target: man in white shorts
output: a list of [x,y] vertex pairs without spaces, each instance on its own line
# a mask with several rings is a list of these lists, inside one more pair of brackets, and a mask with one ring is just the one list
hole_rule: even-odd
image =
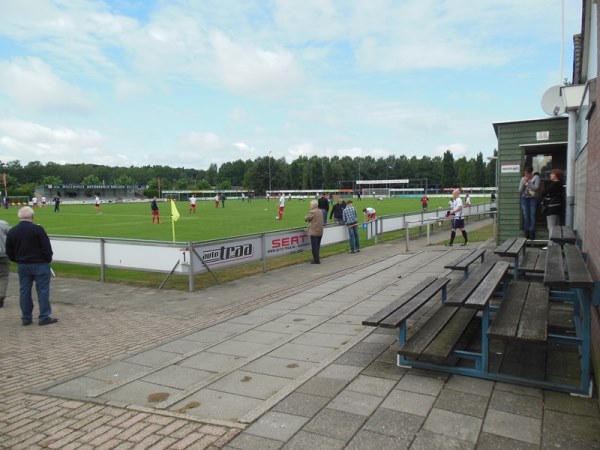
[[450,209],[447,214],[451,219],[451,235],[450,242],[445,245],[449,246],[453,246],[454,241],[456,234],[456,229],[460,229],[464,239],[464,243],[460,245],[465,247],[468,243],[467,233],[464,229],[463,209],[463,205],[460,196],[460,189],[453,190],[453,199]]

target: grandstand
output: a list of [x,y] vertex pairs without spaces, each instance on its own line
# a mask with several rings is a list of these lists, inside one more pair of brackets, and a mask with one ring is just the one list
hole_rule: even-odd
[[218,190],[213,189],[209,190],[162,190],[162,196],[167,199],[172,199],[176,201],[187,201],[192,194],[199,200],[212,200],[217,194],[219,195],[223,194],[228,199],[242,199],[242,194],[246,198],[255,196],[253,190],[236,189],[224,190]]
[[91,185],[63,184],[61,185],[44,185],[36,187],[34,195],[40,202],[43,196],[50,202],[56,195],[60,198],[62,203],[80,204],[93,203],[97,194],[102,202],[113,203],[144,201],[146,199],[143,193],[146,188],[146,185],[138,186],[112,185]]

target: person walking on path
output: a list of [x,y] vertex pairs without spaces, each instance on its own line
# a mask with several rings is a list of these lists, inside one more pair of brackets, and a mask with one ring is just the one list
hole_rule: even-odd
[[152,219],[152,223],[154,224],[156,218],[156,223],[160,224],[160,220],[159,209],[157,202],[157,198],[155,196],[153,200],[151,203]]
[[0,308],[4,306],[4,299],[5,301],[8,285],[9,276],[10,268],[10,261],[6,253],[6,239],[8,232],[11,228],[9,224],[4,220],[0,220]]
[[524,169],[524,175],[520,181],[519,190],[521,206],[523,214],[523,230],[527,239],[535,239],[536,215],[538,200],[538,193],[540,185],[539,176],[533,174],[533,170],[530,166]]
[[333,218],[337,224],[344,224],[343,212],[346,206],[346,203],[341,196],[338,196],[337,203],[332,206],[329,218],[330,220]]
[[456,234],[456,229],[460,229],[461,232],[464,239],[464,243],[460,245],[465,247],[468,243],[467,233],[464,228],[463,209],[462,201],[460,197],[460,189],[453,190],[453,201],[451,205],[451,209],[447,213],[450,218],[451,216],[451,235],[450,242],[445,245],[449,246],[453,246],[454,241]]
[[320,264],[320,245],[323,233],[323,212],[318,208],[318,204],[317,200],[312,200],[310,204],[310,212],[306,215],[304,219],[308,224],[308,233],[310,237],[312,254],[313,258],[311,261],[312,264]]
[[559,169],[553,169],[550,174],[551,183],[546,187],[540,198],[542,198],[542,208],[546,215],[547,225],[549,231],[555,226],[560,226],[561,220],[561,216],[563,205],[564,188],[563,183],[563,171]]
[[282,220],[283,218],[284,211],[285,205],[285,197],[284,193],[280,193],[278,209],[278,216],[275,218],[278,220]]
[[34,213],[32,208],[25,206],[18,210],[19,224],[8,231],[6,242],[6,253],[10,260],[17,263],[20,287],[19,293],[22,325],[31,325],[33,318],[33,309],[32,288],[35,281],[39,307],[38,325],[47,325],[55,323],[59,320],[51,316],[50,291],[51,270],[50,265],[53,253],[50,241],[43,227],[33,223]]
[[347,200],[346,207],[343,211],[343,220],[347,227],[349,236],[350,249],[350,253],[360,252],[360,248],[358,232],[358,219],[356,209],[354,208],[352,200]]

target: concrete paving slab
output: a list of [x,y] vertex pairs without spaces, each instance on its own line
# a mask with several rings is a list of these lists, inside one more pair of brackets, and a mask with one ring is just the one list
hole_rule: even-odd
[[291,379],[295,379],[299,377],[315,366],[316,363],[282,358],[277,358],[270,356],[263,356],[242,367],[245,371],[269,375]]
[[318,347],[307,345],[288,343],[269,353],[269,356],[283,358],[288,358],[300,361],[320,362],[332,353],[333,349],[326,347]]
[[368,394],[351,391],[346,389],[339,394],[328,404],[327,408],[363,416],[370,416],[380,404],[382,402],[382,398]]
[[328,397],[306,394],[298,392],[294,392],[288,396],[272,408],[272,411],[302,416],[303,417],[311,418],[315,415],[329,403],[331,399]]
[[485,416],[489,401],[489,397],[468,393],[458,391],[445,387],[440,393],[435,404],[435,408],[456,412],[481,418],[483,419]]
[[494,389],[513,393],[518,395],[522,395],[540,398],[543,398],[543,391],[540,389],[523,386],[518,385],[499,382],[494,383]]
[[436,400],[436,397],[428,395],[405,391],[395,389],[389,393],[381,405],[382,407],[423,417],[427,416],[431,410]]
[[180,393],[181,389],[176,389],[171,387],[163,386],[139,380],[135,380],[102,395],[102,399],[109,400],[147,407],[152,407],[158,403],[167,399],[171,396]]
[[398,389],[433,396],[437,396],[444,386],[444,381],[434,378],[428,378],[416,376],[411,373],[407,373],[399,382],[395,388]]
[[73,379],[53,386],[46,390],[51,394],[56,395],[65,395],[71,397],[77,397],[86,398],[88,393],[92,391],[110,386],[110,383],[105,381],[85,376],[81,376]]
[[[411,446],[411,450],[464,450],[473,449],[476,447],[473,443],[460,440],[439,434],[433,433],[427,430],[421,430],[417,435]],[[512,450],[514,449],[511,447],[504,447]]]
[[393,364],[380,361],[375,361],[369,365],[362,373],[364,375],[381,378],[384,378],[392,380],[400,380],[404,376],[408,369],[397,367],[396,364]]
[[347,383],[345,380],[333,379],[317,376],[310,379],[296,390],[296,392],[328,397],[333,397],[343,390]]
[[364,326],[348,325],[332,323],[328,321],[316,327],[311,331],[315,333],[336,334],[351,336],[354,336],[365,330],[367,328]]
[[127,379],[138,374],[148,372],[148,367],[140,365],[128,363],[120,361],[117,361],[110,364],[87,373],[85,377],[93,378],[105,381],[109,383],[117,383],[124,379]]
[[396,381],[382,378],[367,376],[361,374],[356,378],[347,386],[347,390],[355,392],[359,392],[384,398],[388,395],[395,385]]
[[420,429],[424,421],[423,417],[418,416],[384,408],[378,408],[375,412],[364,425],[363,430],[390,436],[408,441],[412,441]]
[[506,412],[519,415],[541,419],[543,415],[543,402],[541,398],[518,395],[511,392],[495,390],[491,397],[489,407],[494,410]]
[[289,336],[281,333],[276,333],[263,331],[253,330],[249,330],[232,338],[233,341],[246,342],[262,344],[275,344],[289,339]]
[[278,450],[285,444],[281,441],[269,439],[247,433],[242,433],[228,443],[228,447],[223,447],[223,449],[232,448],[230,449],[249,450]]
[[495,383],[491,381],[476,378],[457,375],[453,375],[448,379],[445,388],[481,396],[490,397],[494,388]]
[[290,383],[289,379],[239,370],[236,370],[230,374],[211,384],[210,389],[223,392],[251,397],[256,399],[260,399],[264,400],[270,397]]
[[247,433],[271,439],[282,441],[288,441],[293,435],[297,433],[308,420],[307,418],[299,416],[276,412],[269,412],[264,415],[248,428]]
[[283,448],[286,450],[302,450],[318,448],[320,450],[340,450],[345,448],[345,441],[339,440],[333,438],[312,433],[300,430],[293,438],[287,442]]
[[184,360],[178,364],[184,367],[189,367],[194,369],[198,369],[210,372],[221,372],[226,370],[234,365],[238,364],[240,359],[245,359],[240,356],[219,354],[207,351],[203,351]]
[[354,315],[343,313],[345,314],[340,314],[328,320],[328,323],[339,323],[344,324],[361,325],[364,317],[360,315]]
[[183,337],[181,339],[207,344],[213,344],[229,337],[230,337],[236,333],[230,332],[222,332],[207,330],[206,329],[188,335]]
[[594,442],[596,446],[600,446],[600,427],[593,426],[598,421],[591,417],[581,416],[555,411],[546,411],[544,417],[543,426],[545,431],[554,430],[562,435],[569,436],[588,442]]
[[181,338],[162,345],[156,348],[158,351],[174,353],[180,355],[181,355],[198,351],[207,345],[201,342]]
[[291,323],[298,323],[311,326],[321,323],[323,319],[322,317],[313,315],[299,314],[296,312],[288,313],[275,319],[274,322]]
[[252,410],[258,407],[263,402],[259,399],[208,389],[202,389],[170,407],[170,411],[180,412],[205,419],[210,419],[223,420],[235,422]]
[[270,347],[268,344],[264,344],[251,342],[244,342],[229,340],[215,345],[210,348],[210,351],[214,353],[219,353],[227,355],[246,357],[253,355],[259,352],[264,351]]
[[235,318],[228,321],[220,323],[209,328],[207,330],[214,332],[223,332],[235,334],[243,332],[254,327],[252,326],[254,325],[236,323],[230,321],[235,319]]
[[169,352],[165,352],[157,350],[149,350],[137,354],[123,360],[123,362],[138,365],[149,367],[158,367],[163,365],[171,361],[178,359],[179,355]]
[[345,442],[349,441],[365,422],[366,418],[363,416],[342,411],[325,408],[318,413],[302,430],[318,434],[322,436],[328,436]]
[[[323,347],[332,348],[337,348],[341,347],[351,340],[354,335],[331,334],[327,333],[319,333],[312,331],[305,333],[290,342],[293,344],[297,344],[302,345]],[[355,333],[356,335],[360,333]]]
[[264,331],[277,333],[290,334],[295,334],[309,330],[311,327],[310,325],[302,323],[297,323],[281,322],[274,320],[255,328],[255,330],[260,331]]
[[214,375],[216,373],[207,371],[195,369],[178,365],[171,365],[160,370],[145,376],[141,380],[147,382],[179,389],[184,390]]
[[544,407],[548,409],[566,413],[598,418],[600,417],[599,405],[596,398],[590,398],[590,399],[572,396],[566,393],[555,392],[551,391],[544,391]]
[[372,363],[376,356],[371,354],[358,352],[349,351],[344,353],[341,357],[335,360],[335,364],[347,365],[359,367],[363,368],[367,366]]
[[347,365],[334,364],[330,364],[320,372],[319,371],[319,376],[332,379],[336,379],[349,381],[355,378],[361,371],[362,367],[353,366]]
[[359,430],[359,431],[348,444],[345,448],[347,450],[375,450],[388,449],[401,450],[408,449],[410,445],[410,441],[397,438],[397,437],[388,436],[364,430]]
[[[537,450],[541,447],[539,445],[533,444],[483,432],[480,435],[477,446],[477,450],[502,450],[506,449],[517,450]],[[544,448],[567,448],[571,450],[575,450],[575,447],[572,446],[572,442],[565,446],[559,445],[557,441],[553,441],[553,445]],[[592,447],[587,447],[588,449]]]
[[342,312],[344,306],[334,302],[334,303],[323,302],[319,301],[316,301],[312,303],[295,310],[296,313],[324,317],[331,316],[337,313]]
[[485,418],[482,431],[488,433],[522,441],[533,444],[539,445],[541,441],[541,432],[542,424],[541,420],[529,417],[489,409]]
[[427,418],[423,426],[424,429],[434,433],[469,442],[475,444],[479,435],[483,421],[482,419],[450,411],[434,408]]

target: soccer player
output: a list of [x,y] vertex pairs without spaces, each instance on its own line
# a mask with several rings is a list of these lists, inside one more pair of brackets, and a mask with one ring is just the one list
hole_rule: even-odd
[[366,218],[367,223],[376,219],[376,211],[374,208],[368,207],[363,209],[363,212]]
[[196,213],[196,199],[194,195],[193,193],[189,199],[190,204],[189,213]]
[[219,204],[219,194],[216,194],[214,198],[215,206],[218,210]]
[[157,203],[157,199],[155,196],[153,200],[151,203],[152,219],[152,223],[155,223],[155,219],[156,219],[156,223],[160,224],[159,208],[158,207]]
[[101,212],[100,211],[100,199],[98,195],[96,193],[95,200],[95,208],[97,213]]
[[462,200],[460,197],[460,189],[453,190],[453,200],[452,205],[450,211],[448,211],[448,215],[452,217],[451,222],[451,235],[450,242],[445,245],[452,246],[456,235],[456,228],[460,229],[464,239],[464,243],[460,245],[465,247],[468,243],[467,233],[464,229],[463,208]]
[[278,217],[275,218],[278,220],[282,220],[285,206],[285,197],[284,193],[280,193],[279,202]]

